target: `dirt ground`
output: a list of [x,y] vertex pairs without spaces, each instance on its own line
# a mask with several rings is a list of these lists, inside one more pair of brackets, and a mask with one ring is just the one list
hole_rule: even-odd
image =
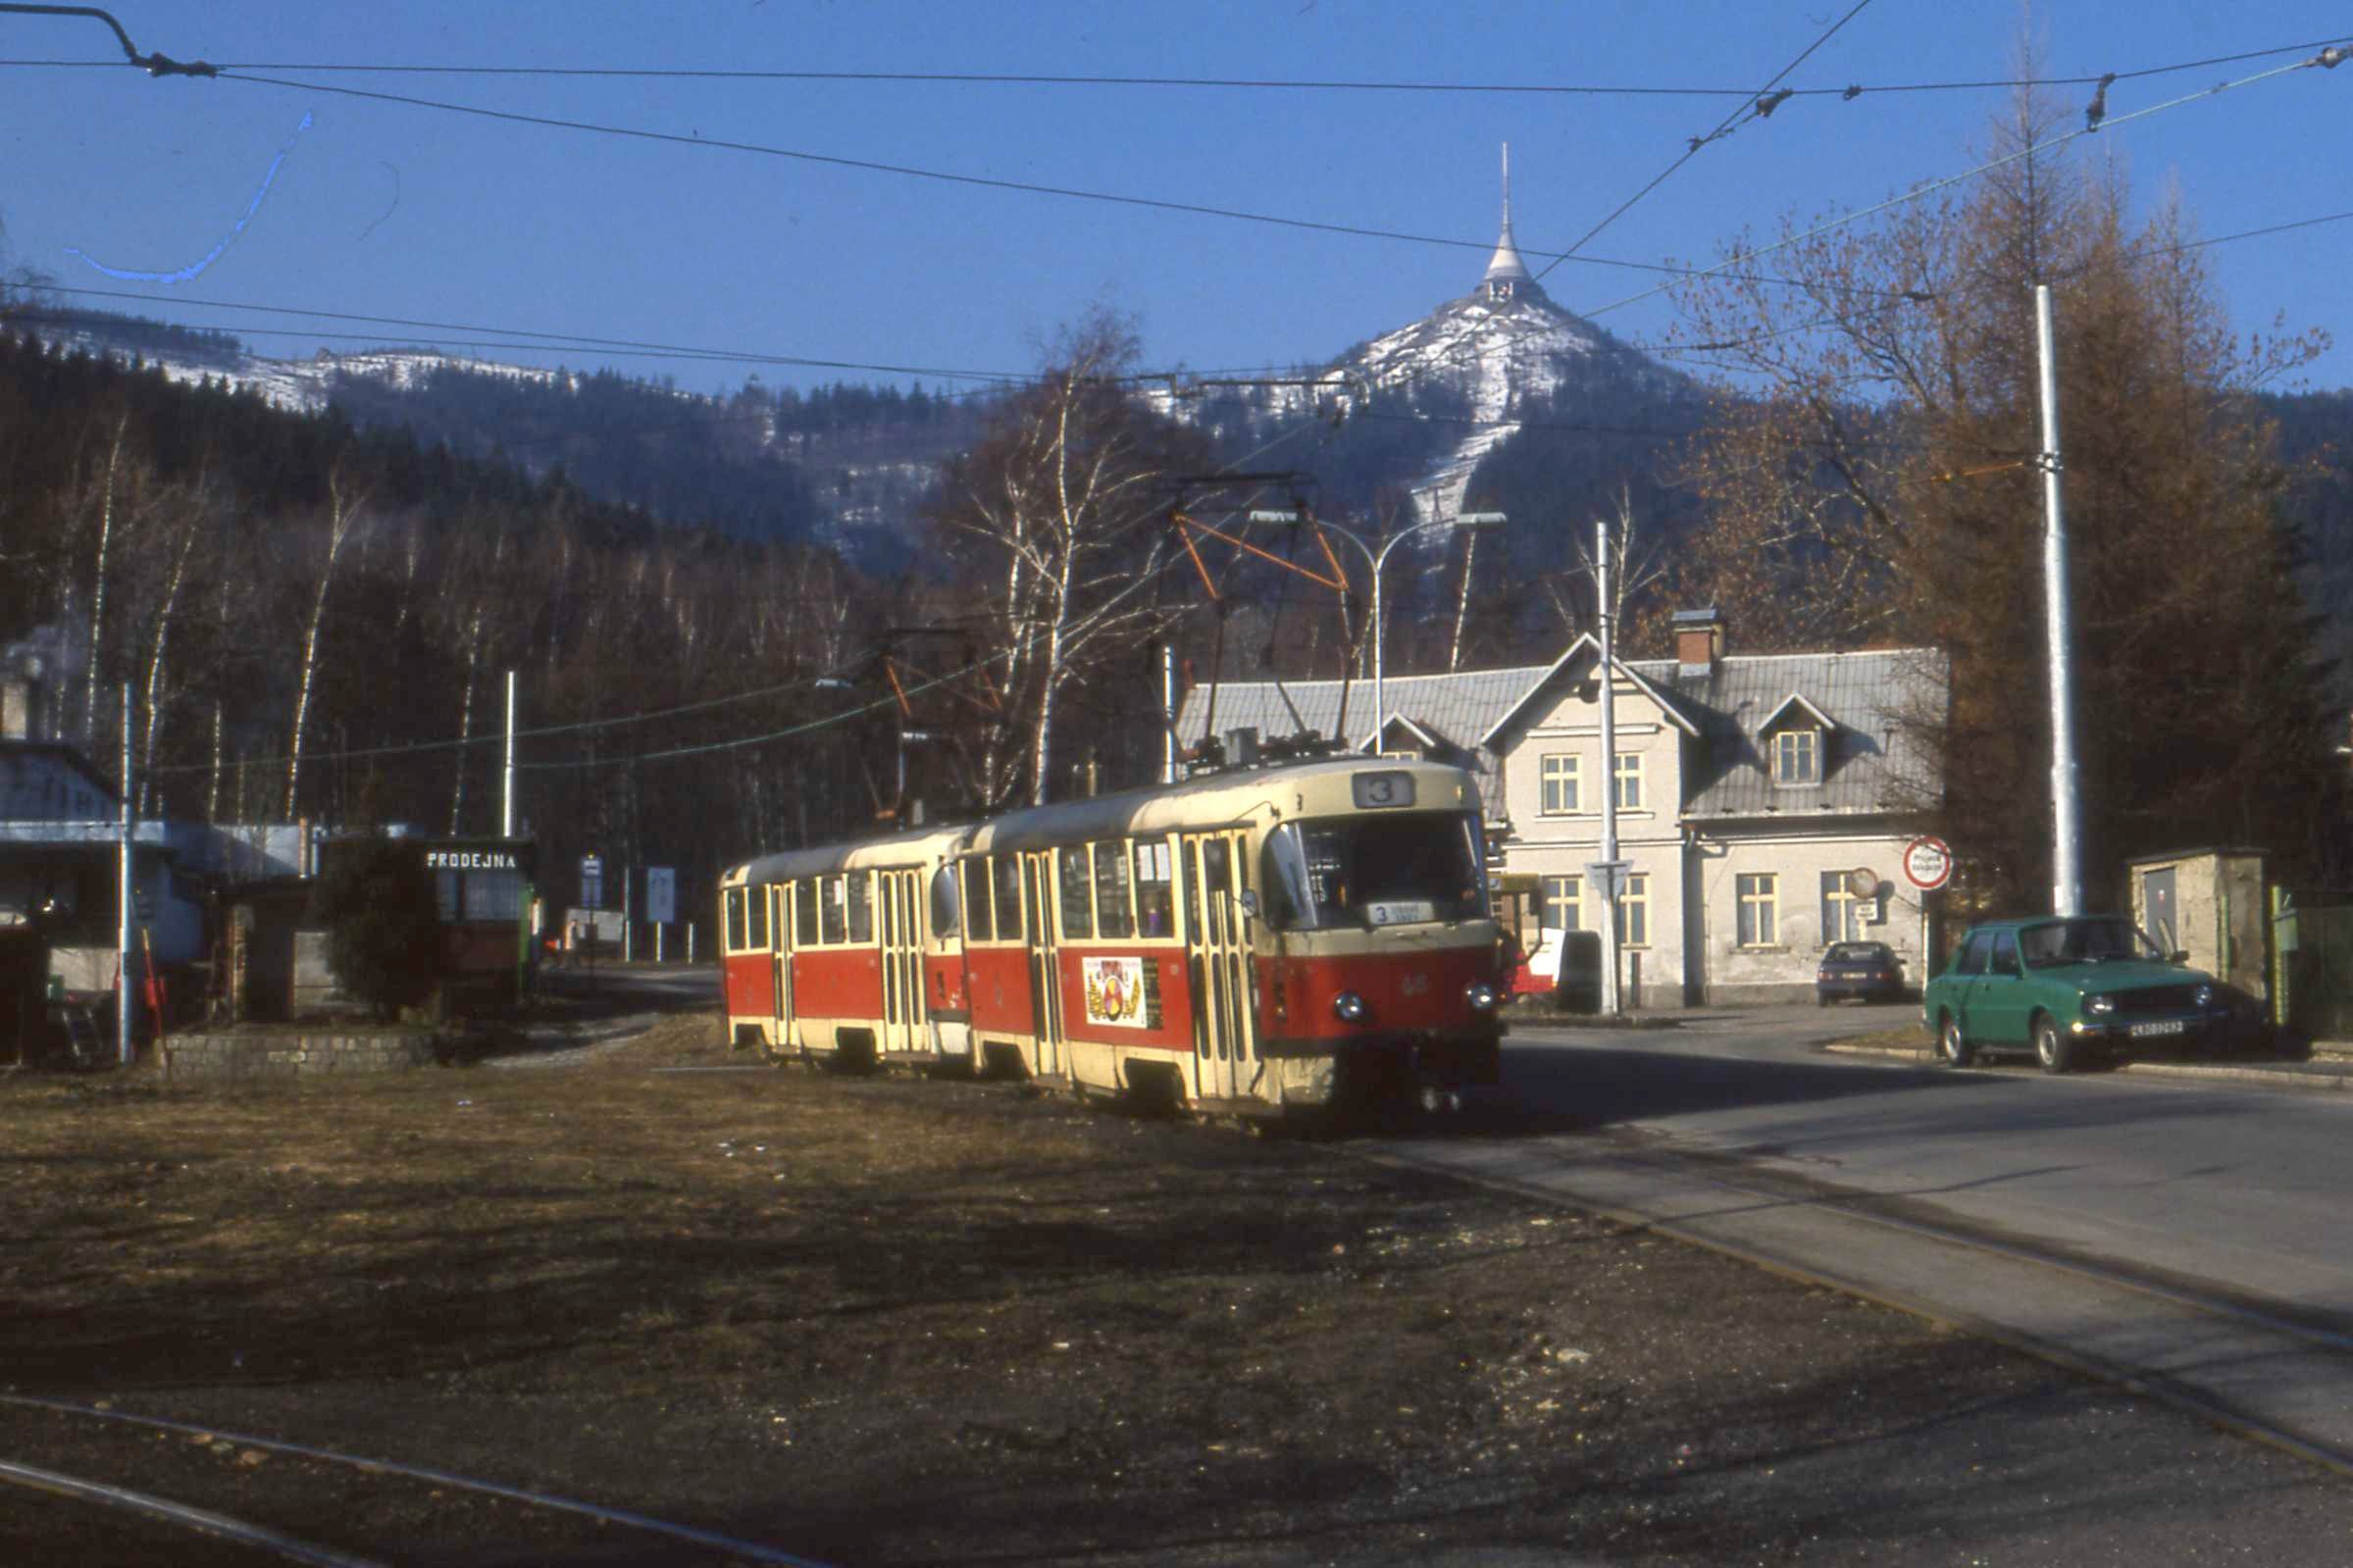
[[[2141,1511],[2180,1562],[2243,1537],[2211,1508],[2186,1513],[2180,1466],[2236,1498],[2311,1485],[2301,1468],[2168,1412],[1920,1322],[1606,1222],[1366,1162],[1342,1140],[1272,1139],[1082,1107],[1002,1085],[740,1070],[703,1014],[552,1073],[455,1068],[286,1088],[192,1089],[126,1076],[0,1082],[0,1389],[192,1423],[168,1434],[0,1402],[0,1456],[152,1490],[395,1562],[720,1562],[667,1542],[244,1445],[234,1434],[262,1434],[583,1497],[762,1542],[821,1563],[1663,1563],[1872,1561],[2080,1561],[2052,1531],[2086,1484],[2109,1509]],[[174,1549],[83,1507],[0,1489],[0,1561],[242,1562],[231,1547]]]

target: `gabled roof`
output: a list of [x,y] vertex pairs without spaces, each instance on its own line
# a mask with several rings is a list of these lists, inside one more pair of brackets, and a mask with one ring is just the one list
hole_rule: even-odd
[[1826,715],[1801,692],[1792,691],[1756,726],[1756,733],[1762,734],[1769,733],[1777,724],[1783,713],[1794,706],[1812,718],[1816,726],[1825,730],[1837,729],[1836,722]]
[[[1601,654],[1598,641],[1589,633],[1581,634],[1566,651],[1526,687],[1515,702],[1481,735],[1479,745],[1493,750],[1503,733],[1528,715],[1535,702],[1571,667],[1589,658],[1597,663]],[[1673,695],[1646,677],[1637,666],[1613,658],[1611,666],[1657,703],[1675,726],[1696,737],[1700,732],[1693,716],[1684,713]]]
[[[1933,805],[1942,795],[1930,736],[1946,712],[1949,661],[1936,650],[1917,649],[1728,656],[1686,676],[1676,660],[1616,661],[1616,668],[1687,735],[1682,813],[1693,820],[1911,813]],[[1560,682],[1599,661],[1598,643],[1582,635],[1552,665],[1391,678],[1383,694],[1392,721],[1429,737],[1478,736],[1474,768],[1492,774],[1498,750],[1515,742],[1514,731]],[[1274,736],[1304,727],[1335,733],[1341,682],[1286,683],[1287,705],[1272,682],[1227,683],[1215,690],[1215,724],[1220,731],[1248,726]],[[1760,742],[1765,727],[1794,704],[1839,734],[1823,781],[1812,785],[1776,785]],[[1369,682],[1350,682],[1348,742],[1363,750],[1373,737]],[[1177,719],[1180,743],[1200,741],[1209,717],[1210,687],[1189,691]]]
[[[1204,737],[1214,692],[1214,725],[1219,732],[1252,727],[1268,735],[1289,734],[1304,726],[1327,736],[1338,736],[1350,749],[1362,750],[1375,738],[1371,682],[1357,679],[1347,683],[1347,734],[1339,737],[1341,681],[1283,682],[1235,682],[1199,685],[1187,692],[1180,705],[1176,728],[1180,745],[1191,746]],[[1390,677],[1384,682],[1383,704],[1393,719],[1408,716],[1419,729],[1438,737],[1484,734],[1533,679],[1544,673],[1540,666],[1436,675]]]
[[[1925,809],[1941,798],[1941,784],[1925,729],[1941,722],[1946,702],[1947,661],[1940,651],[1914,649],[1724,657],[1700,674],[1683,679],[1672,661],[1660,662],[1661,678],[1704,717],[1702,745],[1694,748],[1686,782],[1684,815],[1697,819],[1904,813]],[[1794,700],[1840,736],[1820,783],[1805,785],[1777,785],[1759,740]]]
[[1453,742],[1441,733],[1417,723],[1410,717],[1392,708],[1385,721],[1378,728],[1376,733],[1381,740],[1385,740],[1389,730],[1394,727],[1402,726],[1424,746],[1433,747],[1452,746]]
[[117,785],[109,781],[79,749],[66,742],[0,736],[0,756],[46,757],[63,765],[92,786],[103,798],[118,805],[121,797]]

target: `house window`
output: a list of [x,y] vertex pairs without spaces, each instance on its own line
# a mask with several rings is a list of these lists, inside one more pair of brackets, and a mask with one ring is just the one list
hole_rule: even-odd
[[1539,918],[1540,927],[1567,931],[1581,931],[1586,929],[1583,913],[1582,878],[1578,876],[1553,876],[1544,879]]
[[1777,942],[1777,877],[1772,874],[1747,874],[1736,876],[1738,945],[1745,947],[1772,946]]
[[1837,941],[1866,939],[1863,926],[1880,919],[1877,897],[1869,895],[1858,897],[1847,886],[1848,873],[1824,872],[1820,874],[1821,938],[1825,944]]
[[1620,753],[1614,759],[1615,805],[1619,811],[1639,811],[1644,805],[1643,756],[1638,753]]
[[1581,757],[1572,753],[1554,753],[1541,756],[1540,815],[1549,816],[1573,814],[1581,810]]
[[1780,732],[1773,736],[1773,775],[1775,785],[1786,786],[1812,785],[1821,783],[1821,734],[1818,730],[1808,728]]
[[1648,875],[1628,873],[1625,878],[1625,889],[1617,900],[1616,913],[1617,942],[1622,947],[1644,947],[1648,945]]

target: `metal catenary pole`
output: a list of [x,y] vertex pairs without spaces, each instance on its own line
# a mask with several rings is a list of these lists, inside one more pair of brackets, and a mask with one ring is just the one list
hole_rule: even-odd
[[517,722],[517,673],[510,668],[506,673],[506,711],[501,826],[501,836],[511,839],[514,835],[514,814],[516,768],[515,744]]
[[1176,654],[1173,642],[1163,641],[1161,648],[1162,720],[1162,750],[1161,783],[1165,784],[1177,783],[1176,688]]
[[1620,1012],[1617,926],[1617,826],[1615,792],[1613,621],[1610,593],[1610,540],[1607,521],[1596,522],[1596,578],[1600,647],[1601,840],[1600,859],[1602,866],[1601,931],[1603,951],[1602,1005],[1605,1015],[1615,1016]]
[[2068,545],[2061,482],[2063,469],[2058,412],[2052,295],[2047,283],[2035,288],[2041,413],[2042,448],[2039,465],[2043,471],[2046,519],[2044,561],[2049,650],[2049,696],[2052,737],[2051,796],[2053,813],[2053,912],[2064,916],[2080,914],[2082,889],[2080,815],[2072,696],[2073,681]]
[[132,685],[127,682],[123,686],[120,827],[117,1006],[117,1044],[120,1064],[127,1069],[134,1064],[133,1030],[133,990],[130,976],[134,899],[134,826],[132,781]]

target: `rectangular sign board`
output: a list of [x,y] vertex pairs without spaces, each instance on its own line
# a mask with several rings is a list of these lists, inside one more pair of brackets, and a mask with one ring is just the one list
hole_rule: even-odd
[[675,905],[676,876],[674,867],[648,867],[645,872],[645,918],[654,925],[672,924],[677,919]]
[[601,908],[603,903],[602,879],[602,863],[599,855],[583,855],[580,864],[580,896],[582,905],[592,910]]

